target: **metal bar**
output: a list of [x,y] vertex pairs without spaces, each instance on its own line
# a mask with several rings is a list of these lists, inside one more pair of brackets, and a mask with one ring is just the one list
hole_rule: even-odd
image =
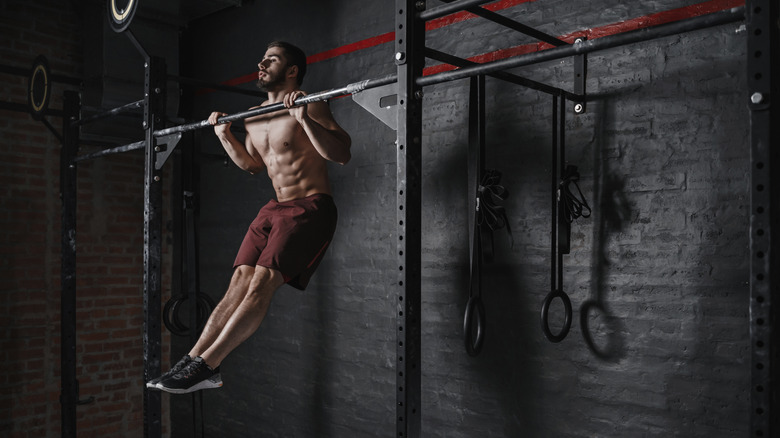
[[[155,125],[162,122],[162,117],[165,113],[166,95],[165,91],[166,79],[164,59],[155,57],[149,59],[145,64],[145,89],[146,103],[144,107],[145,151],[144,208],[144,289],[143,293],[144,315],[143,335],[144,359],[144,381],[148,381],[161,374],[161,335],[160,316],[161,312],[162,238],[162,172],[155,167],[156,159],[154,131]],[[144,438],[159,438],[162,434],[161,409],[161,391],[154,391],[144,386]]]
[[423,55],[425,40],[424,22],[415,18],[416,8],[424,8],[426,2],[417,0],[395,0],[396,19],[395,58],[397,66],[398,89],[397,100],[397,182],[396,186],[397,206],[398,295],[396,319],[397,323],[396,386],[396,437],[419,438],[421,434],[421,295],[422,247],[421,243],[422,187],[422,89],[416,83],[416,78],[421,77],[425,59]]
[[[582,97],[574,107],[576,114],[581,114],[585,112],[586,108],[586,100],[587,60],[587,54],[581,54],[574,57],[574,93]],[[575,40],[575,44],[580,44],[587,39],[583,37],[580,37]]]
[[146,140],[140,141],[121,146],[116,147],[79,156],[73,159],[74,163],[110,155],[137,150],[144,149],[146,144]]
[[74,125],[79,126],[95,121],[99,120],[130,111],[130,110],[142,108],[144,103],[144,99],[142,99],[137,101],[126,104],[103,112],[87,117],[81,119],[73,122]]
[[545,42],[554,46],[560,46],[569,44],[569,43],[531,27],[523,24],[481,7],[475,7],[467,9],[467,10],[472,13],[506,27]]
[[[61,418],[61,433],[63,438],[76,438],[77,434],[76,407],[78,403],[78,382],[76,378],[76,240],[77,170],[72,161],[78,147],[78,131],[70,126],[70,117],[64,117],[63,122],[63,138],[60,156],[60,187],[62,203],[61,212],[61,318],[60,322],[61,336],[61,391],[60,402],[62,407]],[[78,115],[79,97],[75,91],[64,91],[64,111],[75,119]]]
[[[558,46],[570,44],[564,41],[536,29],[479,6],[475,6],[465,9],[471,13],[491,21],[495,23],[548,43],[554,46]],[[450,4],[454,0],[442,0]]]
[[[553,95],[563,95],[572,100],[579,101],[585,98],[584,96],[578,95],[565,90],[535,81],[507,72],[500,71],[487,75],[489,76],[529,88],[547,93]],[[435,60],[459,67],[471,66],[480,64],[467,60],[433,49],[425,47],[425,53],[427,57]]]
[[442,17],[450,14],[464,10],[470,7],[488,3],[495,0],[463,0],[443,5],[427,10],[422,11],[417,14],[417,19],[423,21],[427,21]]
[[585,41],[579,44],[567,45],[497,61],[423,77],[417,79],[417,85],[424,86],[432,85],[464,78],[481,74],[485,74],[581,54],[594,52],[681,33],[734,22],[743,20],[745,12],[744,6],[728,10],[666,24],[656,26],[618,34],[611,36]]
[[780,435],[780,415],[778,401],[780,390],[780,347],[777,340],[777,330],[780,323],[780,313],[778,309],[780,273],[780,233],[775,229],[780,219],[777,197],[780,192],[780,152],[780,126],[777,122],[780,118],[780,81],[777,76],[780,71],[780,31],[776,25],[780,20],[780,4],[775,0],[747,0],[747,51],[746,55],[747,89],[745,99],[748,104],[750,123],[751,166],[750,267],[750,289],[749,320],[751,355],[751,418],[749,436],[767,437]]
[[551,231],[550,235],[551,243],[551,252],[550,256],[551,266],[551,292],[557,290],[559,286],[558,281],[558,272],[560,269],[560,260],[558,256],[557,236],[558,236],[558,206],[557,198],[558,176],[559,161],[558,154],[559,148],[558,135],[559,131],[558,126],[558,96],[552,96],[552,130],[551,135],[552,139],[551,156]]
[[136,38],[129,28],[122,31],[128,38],[139,53],[142,57],[147,64],[150,60],[150,56],[140,43]]
[[[395,82],[398,78],[394,75],[389,75],[381,78],[371,79],[350,84],[342,87],[310,94],[297,99],[294,103],[295,106],[299,106],[328,99],[345,95],[349,95],[357,93],[366,89],[373,88],[389,84]],[[217,120],[220,124],[244,119],[250,117],[269,113],[285,109],[283,102],[274,104],[221,117]],[[207,120],[206,120],[159,130],[155,131],[153,136],[158,137],[175,133],[189,131],[203,128],[211,126]]]

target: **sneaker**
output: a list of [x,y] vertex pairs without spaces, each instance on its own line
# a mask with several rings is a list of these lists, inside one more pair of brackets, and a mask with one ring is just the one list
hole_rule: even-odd
[[189,355],[185,355],[182,359],[175,364],[170,370],[158,377],[147,382],[146,385],[147,388],[156,388],[160,381],[169,377],[177,373],[187,366],[192,360],[192,359]]
[[179,394],[188,393],[204,389],[218,388],[223,385],[219,371],[219,367],[213,369],[206,364],[202,357],[196,357],[177,373],[171,375],[157,384],[157,388],[170,393]]

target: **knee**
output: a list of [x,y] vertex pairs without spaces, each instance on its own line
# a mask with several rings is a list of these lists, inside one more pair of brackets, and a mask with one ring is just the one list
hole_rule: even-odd
[[255,267],[253,275],[249,284],[249,293],[259,294],[262,295],[273,292],[285,282],[282,275],[279,271],[260,266]]

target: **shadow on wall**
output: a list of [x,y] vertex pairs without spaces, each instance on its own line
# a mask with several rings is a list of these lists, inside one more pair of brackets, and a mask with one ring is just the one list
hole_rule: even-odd
[[580,310],[580,326],[583,338],[591,352],[599,359],[610,362],[617,362],[625,356],[625,341],[621,335],[626,332],[620,319],[611,314],[608,303],[608,292],[605,280],[608,276],[610,263],[607,254],[607,245],[610,235],[619,232],[630,219],[632,206],[625,194],[625,179],[611,172],[605,158],[608,146],[604,141],[604,127],[611,123],[608,112],[609,96],[600,96],[597,103],[590,106],[598,109],[595,124],[595,146],[593,150],[593,188],[595,208],[593,214],[593,243],[591,261],[591,297],[582,304]]
[[[550,431],[544,426],[550,414],[543,405],[534,401],[536,395],[558,391],[555,383],[550,389],[540,376],[550,373],[545,368],[544,340],[539,327],[540,296],[546,295],[549,284],[549,244],[539,252],[539,240],[529,234],[515,233],[514,248],[529,248],[519,252],[520,257],[529,259],[518,264],[516,258],[518,250],[509,251],[504,243],[496,246],[496,259],[504,262],[483,265],[483,295],[488,321],[484,348],[473,368],[480,371],[477,377],[496,392],[490,395],[497,399],[496,406],[503,411],[500,417],[505,436],[545,436]],[[605,362],[619,362],[626,354],[623,323],[610,312],[607,284],[610,262],[607,255],[608,238],[623,229],[630,219],[632,207],[624,193],[625,181],[605,165],[606,146],[602,139],[604,126],[609,124],[607,109],[608,98],[604,96],[590,107],[594,110],[595,144],[593,155],[594,203],[590,298],[582,303],[580,310],[580,326],[585,343],[594,356]],[[513,224],[520,221],[518,214],[525,208],[525,214],[538,216],[522,219],[534,224],[547,224],[550,210],[528,211],[527,206],[537,203],[549,208],[549,156],[550,140],[541,138],[531,140],[518,124],[513,124],[502,137],[515,139],[525,147],[522,182],[506,168],[506,185],[511,193],[510,220]],[[494,162],[505,167],[516,160],[498,158]],[[497,243],[505,238],[501,229],[495,237]],[[549,228],[532,232],[549,235]],[[507,250],[515,255],[500,254]],[[468,284],[467,273],[462,284]],[[534,197],[539,201],[526,201]],[[536,290],[539,285],[545,290]]]

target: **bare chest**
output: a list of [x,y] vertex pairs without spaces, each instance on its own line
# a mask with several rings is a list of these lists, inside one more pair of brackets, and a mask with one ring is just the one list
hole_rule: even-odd
[[306,137],[300,124],[291,116],[285,113],[279,114],[269,114],[255,118],[247,119],[245,123],[247,133],[250,137],[253,149],[266,161],[269,157],[283,155],[293,154],[304,145],[301,144]]

